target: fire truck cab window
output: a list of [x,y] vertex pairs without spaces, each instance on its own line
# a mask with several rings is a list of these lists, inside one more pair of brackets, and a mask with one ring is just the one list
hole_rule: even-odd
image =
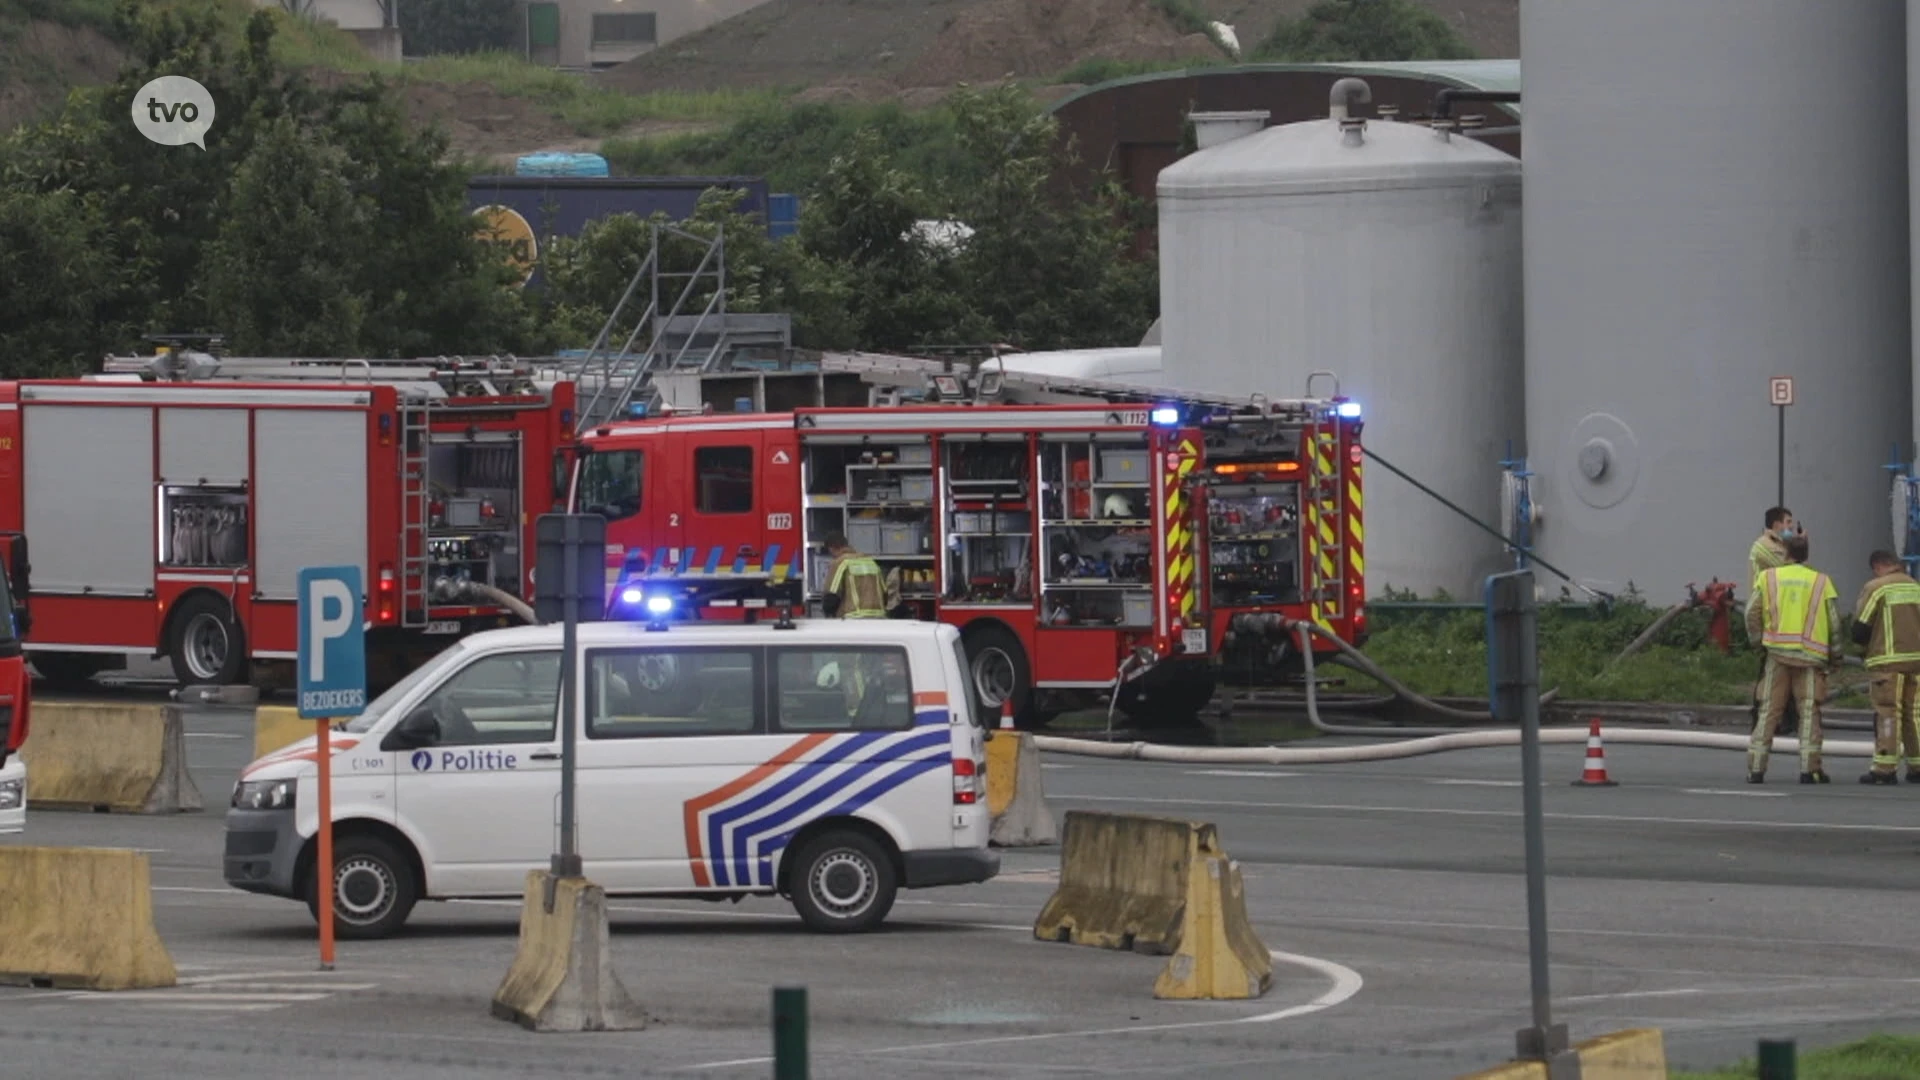
[[696,510],[704,514],[726,514],[749,513],[754,509],[753,488],[753,450],[749,447],[701,447],[695,451]]
[[578,506],[583,513],[598,513],[610,520],[620,520],[637,514],[641,508],[644,455],[642,451],[606,451],[587,454],[582,464]]

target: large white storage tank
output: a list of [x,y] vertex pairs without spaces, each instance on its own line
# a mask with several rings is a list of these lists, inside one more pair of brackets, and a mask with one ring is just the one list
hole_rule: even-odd
[[1526,1],[1520,9],[1525,68],[1527,440],[1542,557],[1591,584],[1617,591],[1630,581],[1658,604],[1682,600],[1688,582],[1745,581],[1747,551],[1776,497],[1777,414],[1768,397],[1772,377],[1793,376],[1794,402],[1786,411],[1784,501],[1809,528],[1814,565],[1834,575],[1850,607],[1871,550],[1888,544],[1887,474],[1878,467],[1911,436],[1908,202],[1904,98],[1884,88],[1905,86],[1903,0],[1614,0],[1580,3]]
[[[1348,78],[1336,84],[1330,118],[1240,133],[1211,145],[1208,127],[1197,127],[1202,148],[1164,170],[1157,179],[1164,381],[1191,389],[1298,397],[1314,371],[1335,371],[1343,393],[1361,403],[1365,440],[1374,451],[1498,528],[1501,461],[1523,436],[1520,162],[1475,139],[1409,123],[1346,119],[1350,104],[1369,99],[1364,82]],[[1366,472],[1366,580],[1372,596],[1390,589],[1477,597],[1484,575],[1512,566],[1499,542],[1388,471],[1370,465]]]

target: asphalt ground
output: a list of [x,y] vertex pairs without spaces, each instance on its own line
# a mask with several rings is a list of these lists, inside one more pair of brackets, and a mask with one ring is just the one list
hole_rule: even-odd
[[[490,1017],[487,1003],[514,956],[519,902],[422,904],[401,938],[340,945],[334,973],[318,972],[314,926],[302,905],[228,890],[219,873],[225,798],[252,745],[246,714],[203,713],[190,720],[188,750],[208,811],[164,818],[36,812],[15,843],[142,847],[152,856],[156,923],[182,973],[178,989],[108,995],[0,988],[0,1075],[44,1077],[457,1077],[491,1075],[768,1077],[772,987],[808,987],[814,1077],[1073,1076],[1399,1078],[1455,1076],[1503,1060],[1530,1015],[1517,750],[1468,751],[1385,763],[1291,768],[1168,765],[1048,756],[1044,777],[1052,808],[1163,814],[1213,821],[1246,874],[1249,915],[1277,959],[1274,990],[1254,1003],[1161,1003],[1150,992],[1163,959],[1034,941],[1029,927],[1057,880],[1057,848],[1006,851],[1001,878],[979,886],[904,893],[882,933],[842,939],[806,933],[785,903],[610,902],[616,970],[655,1023],[631,1033],[536,1035]],[[1875,1031],[1920,1032],[1920,952],[1911,911],[1920,873],[1920,786],[1860,787],[1858,759],[1832,759],[1833,786],[1800,787],[1792,758],[1776,755],[1767,786],[1749,787],[1737,753],[1612,745],[1606,754],[1617,788],[1575,788],[1582,747],[1544,750],[1554,1013],[1579,1038],[1637,1025],[1663,1027],[1674,1064],[1708,1066],[1751,1055],[1756,1038],[1791,1037],[1813,1047]]]

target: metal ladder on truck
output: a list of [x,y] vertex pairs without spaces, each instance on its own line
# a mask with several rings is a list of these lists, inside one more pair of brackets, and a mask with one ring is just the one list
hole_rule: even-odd
[[431,587],[431,560],[428,546],[430,515],[430,487],[428,471],[430,440],[430,402],[402,402],[400,410],[400,470],[402,513],[402,567],[400,577],[400,625],[405,628],[424,628],[428,622],[428,600]]

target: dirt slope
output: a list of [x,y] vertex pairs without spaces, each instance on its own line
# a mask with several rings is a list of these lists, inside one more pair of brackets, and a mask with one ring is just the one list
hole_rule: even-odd
[[[1512,59],[1520,55],[1518,15],[1519,0],[1422,0],[1426,5],[1451,23],[1479,55],[1486,58]],[[1194,6],[1212,18],[1232,26],[1243,49],[1251,51],[1263,41],[1280,19],[1297,17],[1311,7],[1315,0],[1191,0]]]
[[764,5],[601,74],[606,86],[634,92],[738,86],[811,87],[815,97],[846,96],[868,97],[951,85],[1054,75],[1086,59],[1165,60],[1219,55],[1205,35],[1183,33],[1149,0],[772,0]]
[[117,73],[123,54],[113,42],[91,28],[75,28],[48,21],[34,20],[0,26],[0,133],[57,108],[71,86],[110,82]]

